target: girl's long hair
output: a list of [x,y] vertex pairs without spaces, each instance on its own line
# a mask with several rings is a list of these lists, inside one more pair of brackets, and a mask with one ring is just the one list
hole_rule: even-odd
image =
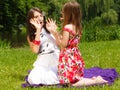
[[63,16],[63,24],[62,31],[64,27],[64,26],[68,24],[72,24],[75,25],[75,30],[77,35],[78,34],[80,37],[82,32],[82,27],[81,22],[82,14],[80,6],[80,4],[74,1],[72,1],[67,3],[66,3],[63,8],[62,10]]

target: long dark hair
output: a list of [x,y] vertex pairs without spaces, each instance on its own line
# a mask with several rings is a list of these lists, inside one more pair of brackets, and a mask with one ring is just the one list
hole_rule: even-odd
[[[34,18],[34,12],[36,11],[42,14],[43,14],[42,10],[38,9],[40,8],[34,7],[32,8],[28,11],[27,18],[27,22],[26,20],[27,24],[27,36],[29,37],[30,41],[33,41],[35,38],[35,34],[36,30],[32,24],[30,23],[30,19],[33,18]],[[46,19],[44,14],[44,23],[43,28],[45,28],[45,30],[49,33],[47,29],[46,28]]]

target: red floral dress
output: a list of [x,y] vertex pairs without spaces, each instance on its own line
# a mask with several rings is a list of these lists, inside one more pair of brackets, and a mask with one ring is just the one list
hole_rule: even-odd
[[79,37],[78,36],[74,36],[76,35],[72,32],[73,31],[66,28],[64,28],[64,30],[69,32],[72,36],[73,38],[68,41],[68,46],[65,48],[61,50],[59,58],[58,71],[58,77],[61,84],[74,83],[78,81],[82,78],[84,73],[83,74],[84,68],[84,61],[82,57],[81,58],[81,54],[78,48],[79,41]]

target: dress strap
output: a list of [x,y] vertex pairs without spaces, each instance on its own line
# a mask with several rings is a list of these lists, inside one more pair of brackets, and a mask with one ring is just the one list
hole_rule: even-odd
[[73,35],[75,35],[75,33],[71,30],[67,28],[64,28],[64,31],[66,31]]

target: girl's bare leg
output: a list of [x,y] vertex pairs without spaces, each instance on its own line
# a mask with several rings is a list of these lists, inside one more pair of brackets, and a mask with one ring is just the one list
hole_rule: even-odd
[[76,86],[85,86],[96,85],[97,83],[97,85],[109,82],[105,80],[100,76],[96,76],[98,77],[88,78],[84,78],[77,82],[77,83],[71,85]]

